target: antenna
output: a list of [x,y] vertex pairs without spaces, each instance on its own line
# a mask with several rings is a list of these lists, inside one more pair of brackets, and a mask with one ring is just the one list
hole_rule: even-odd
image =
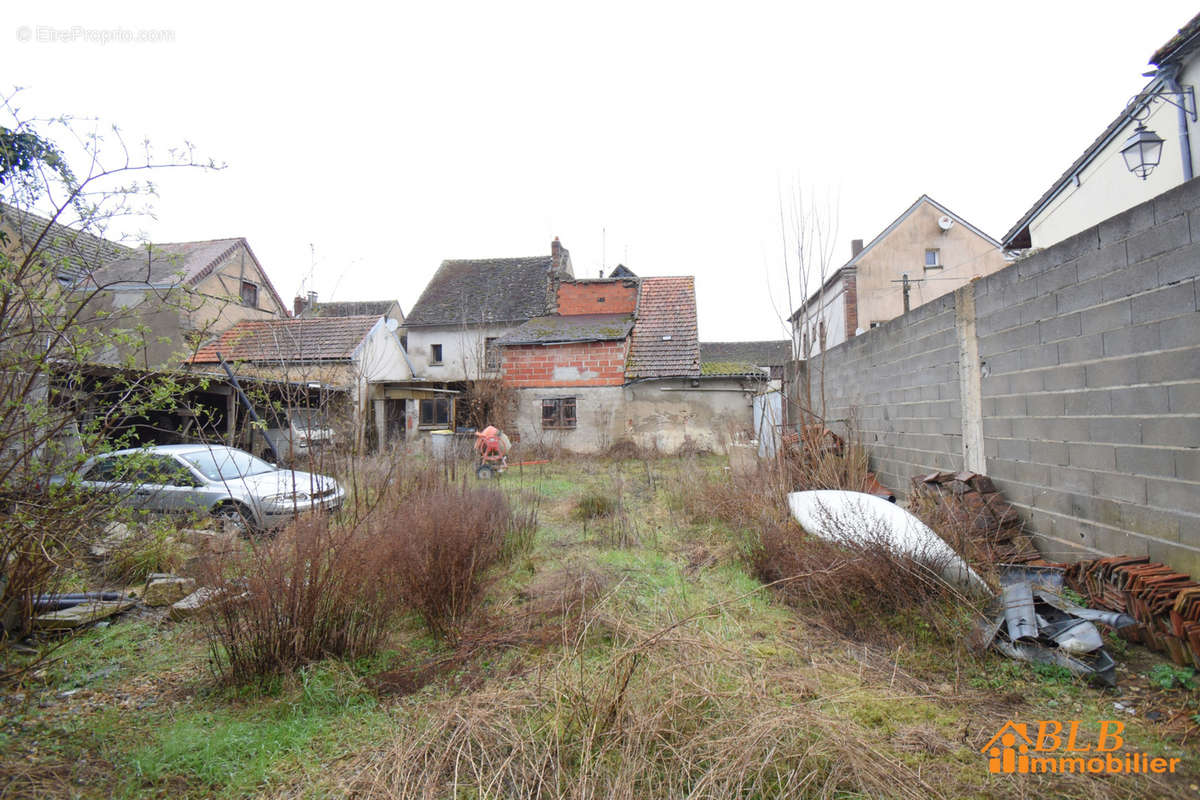
[[602,226],[602,248],[601,271],[601,275],[602,275],[606,266],[606,227]]

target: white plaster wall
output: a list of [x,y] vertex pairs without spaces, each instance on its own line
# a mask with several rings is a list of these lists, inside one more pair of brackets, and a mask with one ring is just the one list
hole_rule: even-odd
[[[459,381],[484,377],[499,377],[499,369],[487,373],[484,369],[484,340],[489,337],[500,337],[516,325],[496,326],[471,325],[473,326],[415,327],[407,328],[408,355],[417,377],[438,381]],[[443,349],[443,361],[441,365],[431,363],[432,344],[441,344]]]
[[821,291],[819,296],[806,303],[801,314],[793,324],[793,332],[795,352],[800,353],[801,358],[805,357],[802,332],[806,326],[810,333],[810,356],[819,352],[820,342],[814,332],[818,331],[820,321],[824,319],[826,326],[825,350],[827,350],[845,341],[845,281],[843,277],[839,277]]
[[[1145,124],[1164,139],[1160,163],[1146,180],[1141,180],[1128,171],[1120,151],[1137,125],[1132,122],[1126,125],[1080,174],[1080,186],[1069,185],[1029,224],[1033,247],[1042,248],[1055,244],[1112,216],[1150,199],[1182,183],[1183,174],[1177,109],[1165,102],[1156,102]],[[1200,125],[1189,120],[1193,172],[1200,175]],[[1181,72],[1179,82],[1184,86],[1196,86],[1200,76],[1200,59],[1196,59]]]
[[[539,443],[561,447],[572,452],[587,453],[602,451],[621,437],[624,431],[625,389],[621,386],[598,387],[544,387],[519,389],[516,426],[523,445],[527,447]],[[573,430],[543,430],[541,425],[542,399],[576,397],[577,428]]]

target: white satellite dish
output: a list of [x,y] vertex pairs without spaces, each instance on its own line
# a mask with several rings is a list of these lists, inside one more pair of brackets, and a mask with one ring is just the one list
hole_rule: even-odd
[[938,220],[937,223],[940,229],[944,231],[948,231],[953,226],[954,222],[950,216],[946,215],[942,215]]

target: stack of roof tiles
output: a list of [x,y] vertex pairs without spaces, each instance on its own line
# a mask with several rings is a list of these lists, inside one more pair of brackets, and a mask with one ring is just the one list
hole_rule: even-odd
[[1066,572],[1067,584],[1086,597],[1090,605],[1127,613],[1136,619],[1139,624],[1121,629],[1120,634],[1126,638],[1143,643],[1157,650],[1167,652],[1177,664],[1200,667],[1200,585],[1189,576],[1160,563],[1152,562],[1145,556],[1115,556],[1071,565]]
[[654,277],[642,279],[637,311],[637,322],[633,330],[626,372],[628,379],[678,377],[697,378],[701,376],[694,280],[689,276],[677,277]]
[[303,318],[242,321],[223,333],[219,338],[203,347],[190,359],[191,363],[218,363],[218,352],[226,361],[263,362],[287,362],[342,361],[351,359],[356,349],[381,318],[373,315],[362,316]]
[[934,496],[947,517],[970,529],[972,536],[968,544],[976,551],[968,556],[989,563],[1002,563],[1011,564],[1041,561],[1041,555],[1023,530],[1023,525],[1015,509],[1007,503],[987,476],[969,471],[959,472],[937,472],[913,478],[915,493],[922,493]]

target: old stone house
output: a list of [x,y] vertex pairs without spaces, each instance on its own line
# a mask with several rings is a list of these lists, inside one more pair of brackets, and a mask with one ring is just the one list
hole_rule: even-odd
[[751,430],[753,396],[769,377],[766,372],[752,367],[734,374],[705,374],[701,367],[693,277],[687,276],[557,281],[554,293],[555,312],[532,319],[501,337],[503,381],[518,391],[516,431],[522,442],[540,442],[578,452],[598,452],[621,440],[671,453],[685,447],[723,451],[733,436]]

